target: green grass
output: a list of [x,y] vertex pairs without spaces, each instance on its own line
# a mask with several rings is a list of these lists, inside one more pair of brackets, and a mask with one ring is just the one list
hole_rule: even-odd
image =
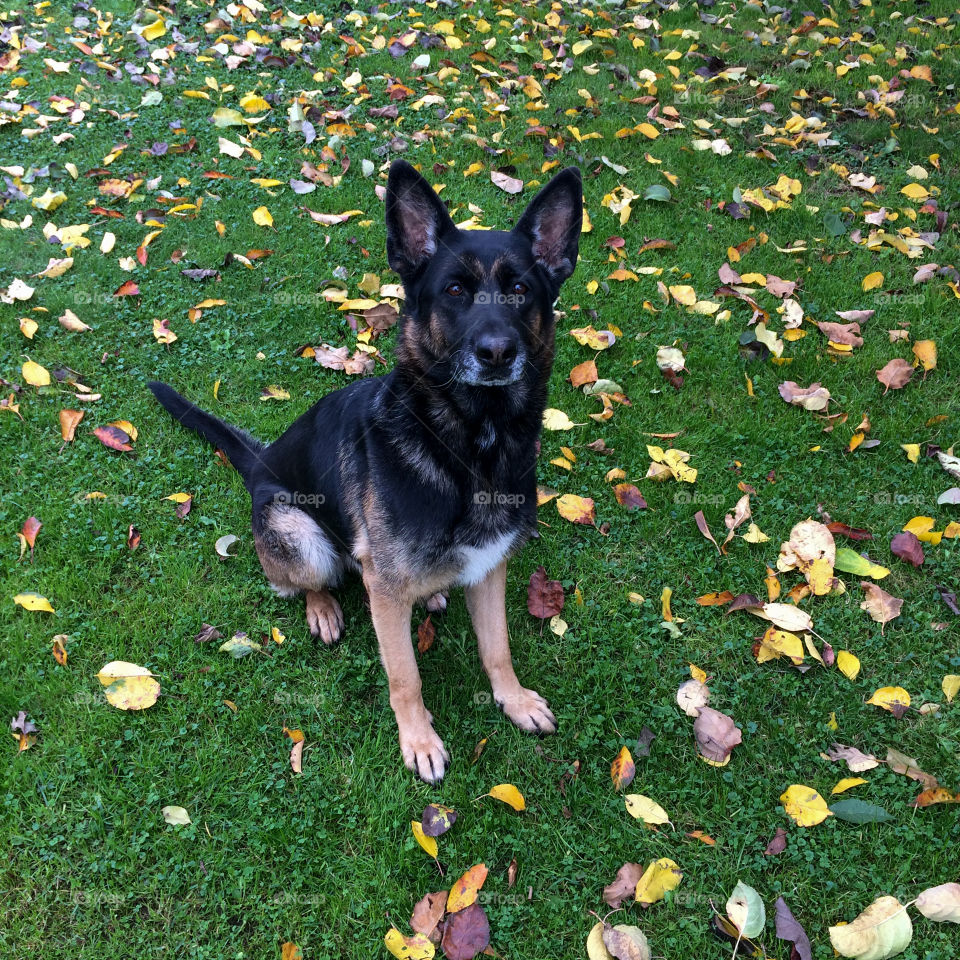
[[[17,384],[25,355],[51,370],[70,368],[96,393],[73,443],[62,447],[57,413],[79,404],[65,386],[19,393],[21,419],[0,410],[0,529],[5,530],[0,611],[3,716],[27,710],[41,739],[21,755],[10,739],[2,792],[3,956],[278,958],[282,941],[296,941],[307,959],[386,956],[381,939],[392,922],[407,933],[412,904],[482,860],[491,870],[484,891],[497,953],[526,960],[581,956],[605,886],[623,862],[674,858],[685,880],[667,904],[624,907],[615,921],[641,924],[657,957],[729,957],[708,926],[739,879],[756,887],[769,907],[782,894],[814,941],[815,957],[831,956],[826,926],[851,919],[882,893],[911,900],[923,887],[956,879],[957,808],[912,809],[919,785],[880,766],[852,794],[887,807],[894,821],[859,827],[833,819],[804,830],[787,819],[778,797],[793,782],[828,792],[847,771],[819,756],[835,739],[881,756],[900,748],[953,791],[960,789],[960,725],[939,689],[943,674],[960,672],[957,624],[934,587],[957,588],[960,540],[943,540],[919,571],[890,556],[889,541],[913,515],[934,516],[938,531],[959,514],[935,500],[952,482],[930,457],[911,465],[898,444],[949,446],[958,440],[958,300],[943,276],[913,287],[920,263],[958,264],[954,225],[918,260],[829,235],[823,216],[839,212],[866,236],[865,203],[919,210],[898,193],[919,163],[952,221],[957,203],[956,20],[948,3],[915,7],[877,1],[785,46],[801,15],[760,41],[771,22],[756,6],[716,4],[717,26],[701,24],[695,7],[659,13],[660,31],[630,25],[650,8],[562,9],[570,45],[589,26],[623,28],[572,59],[570,72],[535,67],[550,30],[512,28],[516,16],[543,21],[548,8],[518,3],[502,18],[489,8],[385,7],[395,22],[342,23],[317,36],[311,65],[226,67],[178,51],[161,105],[139,107],[146,86],[82,71],[61,4],[22,14],[30,34],[52,45],[0,77],[0,88],[52,116],[52,94],[90,103],[72,141],[22,136],[34,120],[0,127],[2,164],[52,168],[32,184],[32,197],[62,188],[69,200],[50,215],[8,198],[3,218],[35,217],[30,230],[0,230],[0,289],[18,277],[38,286],[29,303],[0,304],[0,377]],[[455,761],[441,787],[417,784],[402,766],[373,631],[358,582],[344,587],[345,643],[328,651],[309,638],[300,601],[275,598],[258,568],[243,485],[195,436],[177,428],[146,392],[146,380],[158,378],[268,441],[319,398],[349,381],[294,354],[302,344],[355,344],[343,314],[317,294],[340,276],[353,297],[365,271],[388,280],[379,184],[396,134],[463,220],[477,204],[486,225],[509,227],[541,181],[546,139],[523,134],[530,115],[560,138],[557,161],[581,165],[593,231],[583,237],[579,270],[563,290],[551,402],[583,427],[543,436],[541,484],[594,498],[606,532],[565,522],[550,503],[541,508],[541,537],[512,561],[507,607],[520,679],[548,696],[561,727],[543,742],[525,737],[492,707],[461,595],[439,622],[435,647],[420,658],[426,701]],[[861,675],[756,663],[750,649],[760,621],[694,603],[707,591],[765,593],[763,578],[794,523],[821,513],[873,532],[869,555],[893,570],[881,585],[906,603],[884,632],[861,611],[858,578],[846,576],[847,594],[803,602],[826,641],[861,657]],[[835,319],[834,310],[876,308],[852,357],[833,359],[815,326],[783,352],[789,364],[744,360],[737,348],[751,309],[728,299],[729,320],[698,316],[659,300],[656,283],[688,283],[710,300],[728,247],[767,234],[736,268],[802,281],[796,297],[813,320]],[[368,88],[340,145],[352,163],[340,186],[297,198],[286,184],[305,160],[320,161],[326,128],[310,148],[287,130],[286,107],[304,89],[325,109],[345,109],[358,99],[339,82],[357,68]],[[711,674],[712,705],[734,717],[744,736],[726,769],[704,765],[674,695],[692,662]],[[649,509],[631,515],[617,505],[603,477],[614,466],[643,478],[651,433],[674,433],[700,474],[693,489],[638,480]],[[426,51],[462,71],[428,89],[410,61],[375,51],[371,37],[452,16],[464,48]],[[588,418],[601,407],[565,382],[569,368],[593,355],[566,331],[615,323],[624,336],[597,360],[601,376],[618,381],[633,402],[602,424]],[[631,787],[666,807],[676,828],[650,831],[628,817],[609,780],[609,762],[648,725],[657,736]],[[219,157],[212,112],[252,90],[277,96],[253,143],[263,159]],[[126,714],[105,704],[95,673],[113,658],[146,665],[161,679],[163,695],[151,710]],[[668,64],[687,82],[702,60],[661,56],[694,44],[750,71],[742,82],[715,80],[719,103],[677,98]],[[886,336],[899,325],[939,346],[938,369],[885,396],[874,371],[911,348]],[[530,114],[519,91],[499,123],[469,56],[496,38],[487,67],[505,80],[535,74],[549,108]],[[676,107],[686,127],[651,140],[614,134],[642,122],[653,105],[609,69],[655,70],[659,105]],[[719,537],[743,483],[753,486],[752,512],[769,543],[734,542],[724,558],[695,529],[700,508]],[[804,185],[792,208],[737,221],[717,211],[735,192],[773,184],[784,173]],[[540,563],[569,589],[562,640],[526,613],[526,580]],[[857,94],[918,64],[930,66],[935,83],[904,79],[908,96],[892,121],[836,113],[865,108]],[[157,188],[202,206],[195,219],[168,218],[144,268],[118,269],[151,229],[135,213],[158,208]],[[816,415],[785,405],[776,389],[784,379],[823,382],[848,420],[827,434]],[[259,638],[276,625],[288,640],[238,662],[192,639],[204,622]],[[429,801],[456,807],[461,817],[439,844],[444,876],[412,840],[409,824]],[[40,232],[45,223],[90,225],[91,244],[60,279],[29,279],[63,251]],[[761,129],[784,124],[792,107],[824,118],[836,146],[776,145]],[[675,174],[671,204],[637,201],[625,227],[600,202],[621,183],[639,193]],[[110,175],[162,179],[127,202],[100,196],[92,171],[122,142]],[[957,929],[918,919],[907,960],[948,960]],[[135,5],[115,1],[103,59],[146,65],[127,34]],[[897,720],[864,701],[887,684],[943,709]],[[662,380],[653,361],[658,345],[682,345],[689,369],[679,392]],[[139,428],[133,455],[103,448],[91,429],[120,418]],[[626,238],[626,267],[662,266],[664,275],[614,282],[606,239]],[[251,271],[235,262],[203,285],[180,276],[184,267],[221,268],[227,254],[272,249]],[[180,31],[204,53],[211,8],[181,4]],[[367,112],[387,102],[387,76],[413,87],[396,126]],[[15,534],[29,515],[43,520],[34,562],[18,563]],[[523,815],[481,795],[500,782],[514,782],[528,799]],[[529,186],[515,199],[491,186],[489,170],[511,164]],[[472,114],[452,122],[410,102],[432,91]],[[328,213],[361,208],[365,216],[325,229],[301,214],[302,204]],[[284,724],[306,734],[302,776],[291,773]],[[26,589],[48,596],[57,614],[27,613],[10,599]],[[853,189],[829,164],[877,176],[878,196]],[[865,413],[879,447],[847,453],[849,438]],[[682,639],[661,627],[660,594],[670,586]],[[198,138],[193,153],[141,156],[156,141],[181,143]],[[167,827],[159,812],[167,803],[187,807],[192,826]],[[693,152],[690,140],[724,136],[732,154]],[[167,348],[153,340],[153,318],[167,318],[179,339]],[[232,560],[218,560],[212,544],[227,532],[241,537]],[[787,852],[771,859],[762,850],[780,825],[788,829]],[[93,330],[71,335],[55,321],[69,307]],[[49,653],[53,634],[68,634],[69,664],[61,668]],[[874,58],[838,79],[828,66],[870,51]],[[750,77],[780,85],[759,113]],[[181,490],[195,498],[184,521],[164,497]],[[227,300],[191,324],[186,310],[207,297]],[[579,456],[570,474],[549,464],[565,444]],[[341,34],[354,36],[369,53],[345,61]],[[677,249],[636,254],[646,237],[672,240]],[[770,922],[763,940],[771,957],[788,957]],[[290,391],[287,403],[257,399],[270,383]],[[265,203],[276,229],[255,227],[250,212]],[[110,296],[128,278],[139,282],[141,298]],[[43,57],[73,62],[68,76],[44,68]],[[40,324],[31,342],[16,327],[27,314]],[[606,459],[585,449],[597,437],[616,450]],[[863,276],[883,271],[880,291],[862,292]],[[124,213],[121,221],[90,213],[94,202]],[[112,255],[98,253],[106,230],[118,236]],[[826,37],[867,35],[838,51]],[[798,49],[811,52],[809,70],[790,66]],[[492,30],[479,34],[470,20],[485,11]],[[934,216],[918,212],[916,230],[934,231]],[[560,791],[561,776],[579,759],[581,772]],[[138,551],[126,548],[130,524],[143,535]],[[711,848],[686,835],[697,829],[717,839]],[[511,890],[505,872],[514,857],[520,872]],[[363,158],[378,164],[374,179],[361,176]],[[219,97],[204,78],[236,87]],[[575,141],[566,126],[603,137]],[[251,176],[284,181],[266,192]],[[393,334],[378,343],[392,363]],[[749,116],[739,131],[721,119]],[[763,143],[776,161],[751,155]],[[203,179],[214,168],[235,179]]]

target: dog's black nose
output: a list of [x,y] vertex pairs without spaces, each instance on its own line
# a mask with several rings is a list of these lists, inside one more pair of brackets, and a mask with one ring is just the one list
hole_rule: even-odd
[[476,342],[475,351],[476,357],[484,366],[492,368],[499,368],[512,364],[517,355],[518,349],[514,339],[500,335],[484,335]]

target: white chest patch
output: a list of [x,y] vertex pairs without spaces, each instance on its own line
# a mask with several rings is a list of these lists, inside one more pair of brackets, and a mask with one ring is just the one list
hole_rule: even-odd
[[481,547],[462,547],[459,552],[462,566],[458,584],[465,586],[475,584],[482,580],[487,574],[499,564],[507,554],[515,540],[516,534],[511,532],[504,534]]

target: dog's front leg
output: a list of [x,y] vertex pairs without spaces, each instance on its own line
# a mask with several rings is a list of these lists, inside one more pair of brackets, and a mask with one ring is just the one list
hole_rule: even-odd
[[420,678],[411,637],[412,602],[401,600],[365,566],[364,582],[368,592],[373,622],[379,645],[381,657],[388,679],[390,702],[398,724],[400,746],[405,765],[424,781],[435,783],[442,778],[449,763],[449,755],[442,741],[433,728],[431,714],[427,711],[422,698]]
[[510,651],[505,606],[506,572],[507,563],[505,561],[492,570],[481,582],[465,588],[466,601],[478,640],[479,654],[491,683],[494,701],[516,725],[527,732],[544,734],[556,732],[556,721],[545,699],[536,692],[521,686],[515,672]]

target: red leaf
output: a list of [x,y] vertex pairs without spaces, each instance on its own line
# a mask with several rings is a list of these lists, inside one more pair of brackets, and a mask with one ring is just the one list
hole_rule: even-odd
[[565,599],[562,584],[555,580],[548,580],[544,567],[540,566],[531,576],[528,587],[528,610],[532,616],[542,619],[549,619],[560,614],[563,608]]
[[483,908],[478,903],[474,903],[454,913],[445,921],[441,946],[448,960],[471,960],[489,945],[490,934],[489,923]]
[[925,558],[921,544],[916,535],[910,532],[904,532],[897,535],[892,539],[890,547],[892,553],[899,558],[907,561],[916,567],[920,567],[924,562]]
[[131,296],[140,296],[140,291],[136,282],[129,280],[123,283],[113,294],[114,297]]
[[96,427],[93,432],[104,445],[115,450],[127,452],[132,451],[133,448],[130,442],[130,438],[124,431],[117,427],[113,426]]

